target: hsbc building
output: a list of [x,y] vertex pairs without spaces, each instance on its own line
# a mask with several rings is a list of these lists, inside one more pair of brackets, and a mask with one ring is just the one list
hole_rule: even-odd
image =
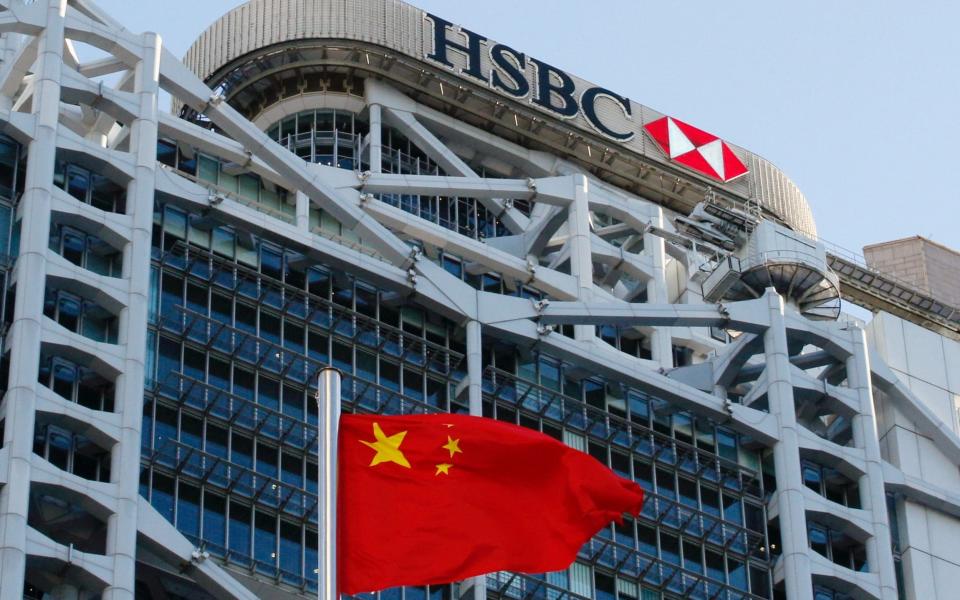
[[[0,0],[0,271],[3,275],[0,440],[0,599],[296,598],[317,596],[318,537],[317,374],[331,364],[343,373],[342,410],[377,414],[459,413],[480,415],[535,429],[577,448],[645,488],[643,513],[601,530],[564,571],[541,574],[498,572],[466,581],[377,592],[383,600],[502,599],[608,600],[699,599],[875,600],[952,598],[960,575],[960,380],[960,318],[956,309],[820,242],[808,200],[770,161],[710,133],[711,126],[655,110],[523,51],[396,0],[250,0],[211,24],[181,60],[155,34],[134,32],[90,0]],[[843,312],[848,302],[871,311],[867,323]],[[82,45],[99,49],[90,61],[73,51]]]

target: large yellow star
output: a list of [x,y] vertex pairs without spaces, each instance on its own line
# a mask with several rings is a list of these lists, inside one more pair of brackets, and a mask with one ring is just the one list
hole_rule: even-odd
[[406,468],[411,468],[410,464],[400,450],[400,446],[407,432],[407,430],[387,437],[377,422],[373,423],[373,433],[376,441],[371,442],[359,440],[365,445],[377,451],[374,457],[373,457],[369,466],[375,466],[381,463],[388,462],[395,463]]
[[452,439],[449,435],[447,444],[442,446],[442,448],[447,449],[450,453],[451,459],[457,453],[463,453],[459,446],[459,439]]
[[454,465],[445,463],[436,465],[436,469],[435,476],[437,476],[442,473],[449,476],[449,469]]

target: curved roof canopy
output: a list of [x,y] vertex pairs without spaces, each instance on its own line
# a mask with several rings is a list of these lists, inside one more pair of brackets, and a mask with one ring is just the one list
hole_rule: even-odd
[[[794,183],[767,160],[740,147],[720,142],[705,132],[685,126],[711,137],[682,139],[677,147],[703,151],[680,156],[656,140],[647,126],[667,116],[534,58],[398,0],[251,0],[217,19],[191,46],[183,62],[252,119],[280,99],[316,88],[362,94],[362,80],[367,77],[383,78],[411,94],[418,101],[447,111],[454,110],[457,117],[525,146],[550,152],[578,161],[602,179],[686,213],[710,192],[740,203],[754,203],[768,215],[807,235],[817,235],[810,205]],[[736,174],[743,171],[732,162],[739,160],[749,172],[725,182],[721,166]]]

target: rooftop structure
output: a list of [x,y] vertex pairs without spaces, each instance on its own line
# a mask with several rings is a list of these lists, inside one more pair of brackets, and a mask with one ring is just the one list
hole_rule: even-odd
[[954,250],[920,236],[914,236],[908,238],[868,245],[863,250],[868,266],[889,274],[929,294],[935,298],[954,307],[960,307],[960,253]]

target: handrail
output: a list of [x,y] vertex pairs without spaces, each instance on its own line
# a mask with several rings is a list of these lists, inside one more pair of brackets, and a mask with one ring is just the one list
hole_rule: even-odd
[[[450,371],[455,370],[463,360],[463,354],[405,331],[306,291],[274,279],[240,263],[217,256],[208,251],[178,240],[176,245],[159,258],[160,265],[186,274],[190,277],[211,284],[235,290],[241,287],[241,281],[232,281],[242,276],[246,282],[256,286],[256,298],[249,297],[259,304],[266,304],[286,314],[302,305],[304,314],[293,315],[307,323],[311,323],[311,317],[317,316],[317,310],[306,315],[307,307],[317,306],[330,314],[330,333],[351,341],[359,334],[347,335],[347,327],[334,327],[342,323],[357,324],[349,328],[377,331],[379,337],[385,337],[387,341],[408,341],[412,344],[422,345],[426,354],[446,353]],[[263,289],[268,287],[282,294],[284,299],[282,307],[269,304],[269,292]],[[190,255],[198,255],[211,264],[210,268],[193,262],[176,264],[175,259],[191,260]],[[218,276],[225,272],[231,281],[224,281]]]
[[[254,400],[230,392],[179,372],[171,372],[167,382],[156,382],[151,391],[156,396],[174,401],[177,405],[219,422],[233,426],[309,453],[315,444],[318,429],[317,424],[269,407]],[[371,382],[349,375],[344,375],[342,403],[346,412],[377,414],[391,413],[406,414],[420,414],[444,411],[436,407]]]
[[197,175],[172,167],[163,163],[158,162],[157,165],[161,168],[172,171],[202,187],[206,188],[212,193],[230,199],[248,207],[264,213],[290,224],[295,223],[295,216],[276,209],[260,202],[240,195],[239,193],[204,179],[202,179]]
[[[666,446],[675,446],[681,450],[702,456],[709,461],[716,461],[720,467],[736,472],[753,480],[757,479],[759,475],[756,471],[703,449],[656,431],[646,426],[589,405],[580,400],[563,394],[494,367],[488,367],[484,370],[483,379],[486,393],[498,401],[510,401],[497,393],[504,387],[497,382],[506,382],[524,390],[523,396],[518,395],[512,403],[536,414],[550,418],[554,400],[575,406],[585,415],[596,413],[609,429],[612,424],[626,434],[638,433],[642,436],[648,436]],[[604,436],[597,436],[594,427],[579,427],[577,428],[606,441],[612,440],[617,444],[616,435],[608,433]],[[530,397],[530,392],[536,392],[539,396],[538,407],[524,406],[525,400]],[[559,420],[560,424],[569,425],[570,420]],[[542,398],[550,398],[543,402]]]
[[[268,341],[251,333],[237,329],[181,306],[175,306],[181,317],[162,316],[158,323],[159,330],[222,353],[251,366],[290,380],[308,387],[321,369],[327,367],[328,363]],[[408,360],[414,353],[405,352],[399,356],[388,354],[399,360],[430,370],[429,364],[436,364],[427,354],[422,355],[422,362]],[[368,412],[385,412],[372,409]],[[443,369],[449,369],[444,362]]]

